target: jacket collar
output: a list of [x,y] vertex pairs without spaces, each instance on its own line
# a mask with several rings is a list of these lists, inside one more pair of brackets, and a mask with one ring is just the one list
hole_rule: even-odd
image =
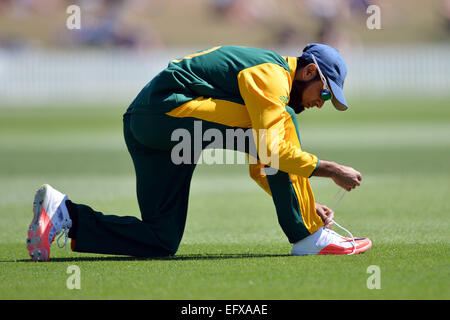
[[298,58],[294,57],[283,56],[283,57],[287,62],[289,67],[291,79],[291,84],[294,80],[297,67],[297,59]]

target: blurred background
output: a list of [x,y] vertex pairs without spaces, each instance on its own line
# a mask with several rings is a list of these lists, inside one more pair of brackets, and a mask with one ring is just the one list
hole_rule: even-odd
[[[79,104],[126,105],[132,100],[140,88],[172,59],[212,46],[229,44],[259,47],[275,50],[282,54],[297,56],[308,42],[321,42],[334,46],[343,54],[350,67],[345,91],[352,96],[371,94],[442,94],[448,92],[450,73],[450,0],[419,1],[315,0],[74,0],[0,0],[0,105],[41,104]],[[70,15],[65,9],[74,4],[80,7],[80,29],[68,29],[65,24]],[[366,23],[372,12],[368,13],[366,8],[375,4],[379,8],[381,29],[369,29]]]
[[[272,49],[283,55],[298,56],[307,43],[320,42],[334,46],[343,54],[348,66],[348,74],[344,87],[350,110],[338,113],[328,101],[321,110],[308,110],[298,116],[303,149],[325,159],[354,167],[363,174],[363,184],[344,198],[336,212],[336,220],[357,235],[370,237],[375,245],[358,264],[351,260],[342,268],[330,268],[342,273],[327,273],[309,260],[288,260],[302,265],[289,273],[264,271],[260,282],[250,285],[255,269],[239,259],[215,261],[227,267],[235,261],[239,267],[239,284],[228,282],[221,287],[216,281],[195,283],[202,293],[192,295],[189,285],[184,286],[183,277],[190,278],[193,273],[190,263],[172,273],[159,272],[129,286],[128,291],[116,289],[129,283],[128,271],[110,273],[114,280],[106,281],[104,272],[99,272],[95,288],[82,287],[80,297],[141,297],[136,288],[147,287],[149,297],[246,298],[374,298],[449,298],[448,271],[450,187],[450,0],[398,0],[392,1],[342,0],[0,0],[0,219],[0,261],[7,261],[0,265],[0,298],[58,298],[73,297],[55,281],[56,273],[42,268],[36,283],[36,269],[25,263],[6,263],[29,260],[25,245],[26,231],[31,218],[33,194],[39,185],[48,183],[65,193],[75,202],[87,204],[106,214],[140,216],[135,194],[134,168],[123,140],[122,114],[144,85],[172,60],[216,45],[241,45]],[[272,199],[249,178],[247,165],[197,165],[191,186],[188,218],[180,254],[242,253],[289,254],[290,246],[278,225]],[[329,179],[311,178],[316,202],[333,207],[338,187]],[[366,263],[380,266],[383,271],[383,290],[366,290]],[[73,12],[66,11],[71,4],[80,7],[80,29],[66,28]],[[304,289],[305,279],[304,275],[317,274],[321,282]],[[226,279],[215,263],[206,273],[215,279]],[[366,10],[372,5],[379,9],[380,28],[373,29],[375,11]],[[54,249],[53,257],[81,257],[77,254]],[[274,259],[266,259],[260,266],[272,265]],[[163,286],[154,285],[155,279],[161,279]],[[337,279],[344,280],[345,286],[336,285]],[[30,290],[29,283],[35,283],[38,289]],[[149,267],[146,274],[159,270]],[[169,288],[163,292],[154,289]]]

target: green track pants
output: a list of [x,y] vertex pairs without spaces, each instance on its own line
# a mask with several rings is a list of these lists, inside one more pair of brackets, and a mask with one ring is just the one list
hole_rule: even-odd
[[[124,135],[127,147],[135,166],[137,197],[141,214],[141,219],[131,216],[104,215],[83,204],[74,203],[73,207],[77,215],[77,221],[74,251],[84,252],[129,255],[134,256],[162,256],[176,254],[184,232],[188,207],[190,183],[200,153],[192,154],[190,164],[174,164],[171,158],[171,150],[180,141],[171,141],[172,132],[179,127],[190,131],[193,140],[195,135],[195,121],[201,121],[202,137],[205,130],[218,129],[225,135],[225,130],[232,127],[193,118],[176,118],[163,114],[151,115],[133,114],[124,116]],[[289,175],[279,170],[275,175],[267,175],[280,225],[290,242],[295,243],[310,234],[303,223],[297,199]],[[297,128],[294,110],[288,108],[290,113]],[[248,152],[253,142],[249,141],[244,150],[240,151]],[[201,150],[212,142],[202,142]],[[192,146],[199,141],[192,141]]]

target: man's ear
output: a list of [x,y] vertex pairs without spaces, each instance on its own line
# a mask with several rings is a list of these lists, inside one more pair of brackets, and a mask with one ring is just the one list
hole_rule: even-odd
[[310,63],[303,68],[301,74],[301,80],[306,82],[315,79],[317,75],[317,68],[315,64],[314,63]]

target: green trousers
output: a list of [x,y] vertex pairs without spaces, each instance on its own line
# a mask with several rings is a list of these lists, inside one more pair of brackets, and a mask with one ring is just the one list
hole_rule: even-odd
[[[163,114],[126,114],[123,119],[123,126],[125,141],[135,167],[137,197],[142,219],[131,216],[105,215],[86,205],[74,203],[77,219],[74,251],[137,256],[162,256],[175,254],[182,239],[185,227],[188,206],[190,183],[200,151],[212,142],[203,142],[196,154],[192,151],[190,163],[174,164],[171,157],[172,148],[180,142],[171,139],[174,130],[182,128],[191,133],[191,146],[200,142],[194,140],[196,127],[195,122],[200,120],[202,133],[209,129],[221,130],[225,138],[225,130],[232,127],[193,118],[176,118]],[[279,170],[276,174],[267,176],[280,226],[291,243],[299,241],[310,234],[303,223],[297,199],[289,175]],[[248,141],[241,152],[250,152],[253,141]],[[297,129],[297,124],[294,111],[288,107]],[[234,142],[234,146],[240,145]]]

